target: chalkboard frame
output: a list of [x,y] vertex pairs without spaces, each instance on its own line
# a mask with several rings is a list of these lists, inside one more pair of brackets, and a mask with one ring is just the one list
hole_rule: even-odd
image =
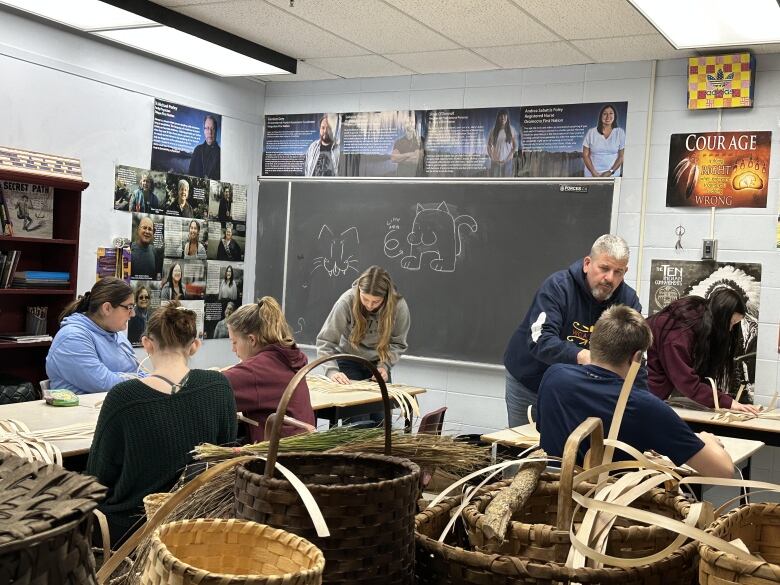
[[[509,184],[521,188],[535,184],[549,186],[568,186],[591,185],[612,185],[612,193],[609,223],[609,232],[614,234],[617,224],[621,178],[543,178],[523,179],[517,178],[473,179],[411,178],[392,178],[343,177],[323,178],[283,177],[266,177],[258,176],[260,192],[257,209],[258,221],[255,290],[255,295],[272,294],[281,300],[283,309],[288,309],[288,268],[291,232],[290,228],[291,210],[296,185],[308,183],[347,183],[397,185],[401,184],[444,185],[476,185]],[[411,354],[405,354],[402,359],[444,365],[454,365],[502,370],[504,366],[496,362],[478,361],[421,355],[414,355],[413,350]],[[276,244],[268,245],[268,237],[264,237],[267,225],[265,214],[268,209],[264,204],[264,195],[268,194],[269,186],[278,206],[280,200],[284,200],[283,221],[280,226],[280,209],[274,209],[273,227],[276,231]],[[278,266],[269,272],[281,279],[281,283],[268,279],[269,274],[268,265],[261,267],[261,258],[268,258],[270,252],[276,258],[272,264],[281,265],[281,275]],[[572,261],[585,255],[587,250],[572,250]],[[283,258],[279,257],[278,238],[283,237]],[[302,348],[314,348],[311,344],[299,343]],[[291,320],[291,325],[295,331],[296,323]]]

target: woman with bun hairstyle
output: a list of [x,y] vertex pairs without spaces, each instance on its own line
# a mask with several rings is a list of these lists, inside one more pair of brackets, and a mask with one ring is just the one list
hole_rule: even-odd
[[[275,412],[285,388],[298,371],[307,364],[307,357],[297,348],[290,328],[278,303],[273,297],[264,296],[255,303],[242,306],[230,314],[226,320],[233,351],[241,361],[236,365],[223,371],[232,386],[238,410],[250,419],[258,422],[259,427],[249,426],[249,437],[252,442],[262,441],[266,420],[271,413]],[[316,421],[311,404],[308,386],[304,378],[293,394],[287,408],[287,415],[307,424],[314,425]],[[301,431],[289,425],[282,428],[282,437],[295,434]]]
[[720,288],[706,298],[692,295],[678,299],[648,319],[653,335],[653,341],[647,353],[648,389],[662,400],[667,399],[675,390],[692,400],[710,408],[714,407],[713,390],[706,378],[710,378],[716,383],[719,407],[753,414],[759,412],[755,406],[736,402],[727,392],[734,379],[736,368],[734,359],[738,345],[739,325],[746,312],[745,303],[740,294],[730,288]]
[[152,373],[143,379],[128,380],[117,385],[108,394],[101,409],[88,459],[86,471],[108,488],[108,495],[99,508],[108,518],[112,543],[120,541],[143,514],[142,501],[147,494],[169,491],[187,464],[192,461],[191,450],[203,442],[221,445],[235,442],[237,428],[236,405],[228,380],[218,371],[190,369],[189,361],[202,344],[197,336],[196,313],[180,306],[177,301],[171,301],[150,316],[142,343],[152,363]]
[[[390,371],[407,348],[407,337],[410,326],[410,317],[406,302],[396,289],[389,274],[379,266],[371,266],[361,274],[351,287],[337,300],[317,337],[317,353],[319,358],[340,353],[351,353],[374,363],[385,381],[391,381]],[[371,377],[370,369],[352,361],[340,360],[325,364],[326,375],[338,383],[347,384],[352,380],[363,380]]]
[[68,389],[78,394],[105,392],[137,371],[138,363],[131,345],[123,331],[127,328],[128,322],[135,312],[135,301],[132,288],[123,280],[113,277],[105,277],[94,284],[92,289],[66,307],[60,316],[60,328],[55,336],[46,358],[46,370],[51,389]]

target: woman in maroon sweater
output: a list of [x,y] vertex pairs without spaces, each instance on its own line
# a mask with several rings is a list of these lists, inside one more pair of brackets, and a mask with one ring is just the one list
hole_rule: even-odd
[[[705,406],[714,407],[712,385],[704,378],[711,377],[720,389],[728,389],[735,376],[735,354],[738,343],[738,324],[744,317],[746,309],[742,296],[731,289],[723,288],[715,291],[708,299],[696,296],[682,297],[648,319],[653,335],[653,342],[647,353],[648,387],[651,392],[663,400],[667,399],[674,390]],[[718,390],[719,407],[751,413],[759,412],[756,407],[734,401],[727,392]]]
[[[266,419],[274,412],[287,385],[296,373],[307,364],[307,357],[296,347],[291,330],[277,301],[273,297],[265,296],[256,303],[242,306],[227,318],[227,327],[233,350],[241,361],[236,365],[223,371],[233,389],[238,410],[247,417],[259,423],[259,427],[249,426],[249,433],[251,442],[262,441]],[[302,380],[287,406],[287,415],[312,426],[316,422],[310,399],[309,390],[305,380]],[[284,425],[281,436],[296,434],[300,429]]]

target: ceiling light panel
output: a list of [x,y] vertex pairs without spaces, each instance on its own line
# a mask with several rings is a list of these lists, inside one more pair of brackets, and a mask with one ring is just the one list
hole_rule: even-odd
[[731,0],[687,0],[683,2],[676,2],[653,0],[629,0],[677,49],[691,49],[713,47],[743,47],[749,45],[780,42],[780,6],[777,0],[743,0],[738,5]]
[[85,31],[108,28],[114,28],[140,26],[156,26],[157,23],[122,9],[109,5],[97,0],[0,0],[0,3]]

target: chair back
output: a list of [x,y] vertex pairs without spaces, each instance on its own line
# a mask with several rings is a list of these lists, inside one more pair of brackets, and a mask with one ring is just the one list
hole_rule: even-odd
[[423,433],[440,435],[442,431],[444,418],[447,408],[446,406],[440,408],[425,414],[421,417],[418,429],[418,433]]

